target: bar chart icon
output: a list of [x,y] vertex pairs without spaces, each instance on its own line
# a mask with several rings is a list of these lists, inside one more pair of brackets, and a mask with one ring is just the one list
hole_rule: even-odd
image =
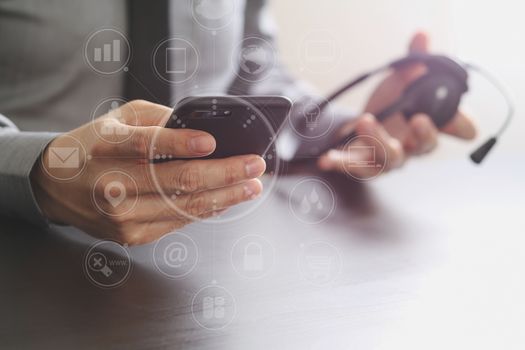
[[120,62],[121,58],[121,41],[117,39],[118,40],[113,40],[111,44],[104,44],[102,48],[98,47],[94,47],[94,62]]
[[131,47],[129,42],[125,35],[116,30],[107,28],[99,30],[93,33],[87,40],[84,47],[84,56],[87,64],[95,71],[101,74],[113,74],[125,69],[131,57]]

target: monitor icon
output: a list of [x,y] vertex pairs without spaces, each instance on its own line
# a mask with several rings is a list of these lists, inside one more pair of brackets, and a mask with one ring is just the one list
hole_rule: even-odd
[[306,58],[309,62],[318,63],[329,63],[334,61],[336,57],[336,50],[333,43],[328,41],[315,40],[311,40],[306,43],[305,52]]
[[347,151],[349,155],[349,159],[348,163],[350,166],[366,168],[377,168],[382,166],[376,162],[376,148],[373,146],[350,146]]

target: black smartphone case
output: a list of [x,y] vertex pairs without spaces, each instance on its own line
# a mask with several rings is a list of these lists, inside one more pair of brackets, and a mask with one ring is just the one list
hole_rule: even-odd
[[208,96],[204,97],[188,97],[179,102],[166,125],[167,128],[185,128],[206,131],[215,137],[217,145],[216,149],[211,155],[198,159],[215,158],[222,158],[246,154],[256,154],[263,156],[270,150],[289,113],[292,104],[289,99],[279,96]]

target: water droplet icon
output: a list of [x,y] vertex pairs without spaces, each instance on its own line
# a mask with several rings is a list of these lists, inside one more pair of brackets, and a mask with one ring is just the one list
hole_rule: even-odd
[[319,200],[319,196],[315,188],[313,189],[312,190],[310,194],[310,202],[313,203],[317,203]]
[[310,203],[305,195],[302,200],[300,205],[300,209],[301,213],[306,214],[307,214],[311,211],[311,207]]
[[317,210],[321,210],[323,209],[323,205],[321,201],[320,202],[320,197],[318,193],[314,187],[311,192],[309,197],[310,201],[310,203],[314,205],[317,209]]

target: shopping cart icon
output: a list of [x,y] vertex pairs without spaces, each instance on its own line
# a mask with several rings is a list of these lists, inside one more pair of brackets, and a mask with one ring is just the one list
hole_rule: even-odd
[[306,268],[308,272],[308,277],[313,280],[320,281],[330,279],[334,260],[332,256],[324,255],[306,255],[305,258]]

